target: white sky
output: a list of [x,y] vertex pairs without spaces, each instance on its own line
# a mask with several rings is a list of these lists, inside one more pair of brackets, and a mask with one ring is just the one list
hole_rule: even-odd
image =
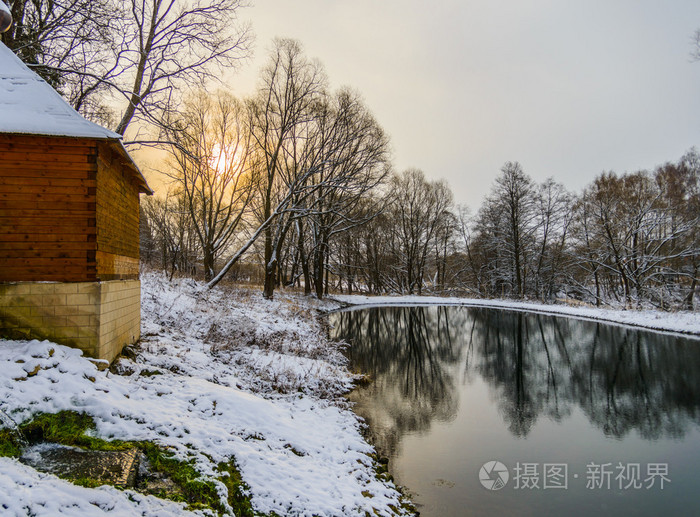
[[676,160],[693,145],[700,146],[700,63],[690,62],[691,36],[700,25],[700,0],[435,0],[253,0],[256,5],[242,11],[242,18],[251,21],[256,38],[254,59],[231,78],[230,85],[238,95],[251,93],[274,36],[291,37],[301,41],[309,57],[317,58],[325,65],[332,87],[346,85],[359,90],[377,119],[391,137],[395,168],[420,167],[431,178],[448,180],[457,200],[477,209],[505,161],[520,161],[525,171],[539,182],[550,176],[577,192],[603,170],[632,171]]

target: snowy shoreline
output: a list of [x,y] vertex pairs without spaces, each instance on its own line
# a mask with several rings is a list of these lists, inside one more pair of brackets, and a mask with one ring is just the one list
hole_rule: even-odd
[[[344,345],[329,341],[318,314],[336,308],[337,304],[280,292],[273,301],[264,301],[257,290],[226,286],[209,291],[202,283],[180,278],[170,283],[163,274],[142,273],[142,338],[132,359],[122,358],[113,370],[100,371],[81,351],[46,341],[0,341],[0,408],[18,424],[32,419],[36,414],[71,410],[92,416],[98,438],[155,442],[173,452],[178,459],[190,461],[201,474],[216,484],[224,502],[228,490],[218,479],[217,464],[234,459],[249,490],[253,509],[261,514],[334,516],[409,515],[402,496],[390,480],[377,474],[374,450],[362,435],[362,423],[342,395],[351,389],[354,378],[340,349]],[[213,514],[130,490],[120,491],[106,485],[92,490],[37,471],[13,458],[0,457],[0,514],[15,515],[127,516],[136,515],[180,516]]]
[[340,311],[387,306],[427,306],[434,305],[490,308],[530,312],[541,314],[572,317],[579,319],[599,321],[611,324],[643,328],[654,331],[682,334],[684,337],[700,338],[700,312],[694,311],[667,312],[648,310],[626,310],[547,304],[506,300],[496,300],[469,298],[422,296],[377,296],[355,295],[333,295],[329,298],[345,305]]

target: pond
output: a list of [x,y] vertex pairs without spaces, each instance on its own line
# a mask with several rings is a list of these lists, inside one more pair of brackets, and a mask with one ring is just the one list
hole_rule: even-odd
[[349,394],[357,412],[369,425],[370,438],[381,454],[389,458],[389,467],[398,484],[406,486],[422,516],[541,515],[700,515],[700,339],[575,319],[495,309],[432,306],[428,307],[385,307],[334,313],[330,316],[331,336],[351,343],[347,351],[352,369],[366,374],[371,380]]

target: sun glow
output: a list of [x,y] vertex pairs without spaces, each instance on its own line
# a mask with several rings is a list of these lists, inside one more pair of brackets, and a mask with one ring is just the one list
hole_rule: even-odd
[[213,145],[210,161],[211,167],[216,171],[217,175],[236,175],[241,172],[243,165],[243,161],[240,150],[237,145],[232,145],[224,146],[219,143]]

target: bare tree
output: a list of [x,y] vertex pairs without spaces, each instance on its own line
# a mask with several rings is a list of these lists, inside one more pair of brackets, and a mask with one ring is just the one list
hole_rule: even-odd
[[123,134],[134,118],[142,118],[161,126],[164,119],[161,113],[170,113],[173,108],[173,98],[183,85],[201,84],[205,80],[218,78],[217,71],[234,65],[247,54],[247,47],[250,37],[249,29],[237,23],[237,13],[242,4],[242,0],[128,0],[126,7],[129,13],[127,30],[134,36],[125,41],[114,58],[118,64],[120,82],[128,81],[122,92],[128,92],[128,103],[116,128],[116,133]]
[[497,283],[502,295],[507,291],[519,298],[524,297],[528,270],[528,261],[531,257],[531,251],[536,225],[534,205],[534,186],[531,178],[524,173],[520,164],[516,162],[508,162],[501,168],[502,174],[497,179],[491,193],[480,210],[478,222],[478,227],[495,257],[491,266],[493,275],[498,279]]
[[429,254],[439,230],[442,226],[452,204],[452,194],[445,182],[428,182],[422,170],[410,169],[390,179],[389,188],[391,202],[390,209],[391,218],[395,221],[395,233],[390,245],[395,258],[393,267],[396,280],[402,292],[421,294],[427,269]]
[[[314,171],[308,181],[309,194],[306,198],[305,204],[312,246],[311,250],[313,277],[305,280],[312,280],[317,297],[321,298],[327,290],[327,266],[329,262],[331,241],[339,235],[356,226],[364,224],[377,213],[355,211],[357,203],[386,179],[390,168],[388,157],[388,139],[362,102],[359,95],[348,90],[342,90],[329,101],[321,103],[317,106],[312,130],[314,137],[306,143],[310,146],[312,160],[307,166]],[[302,247],[300,255],[305,255]]]
[[538,187],[535,198],[536,224],[535,240],[536,240],[535,256],[533,260],[533,275],[535,295],[540,299],[552,299],[555,293],[557,278],[563,279],[563,271],[567,235],[571,219],[571,210],[572,198],[562,185],[555,182],[552,178],[549,178]]
[[391,243],[395,234],[393,221],[386,203],[387,197],[381,194],[379,188],[364,195],[354,206],[350,219],[357,221],[363,221],[362,224],[356,225],[338,235],[332,251],[332,260],[341,284],[345,282],[349,291],[354,289],[365,290],[377,294],[390,291],[394,288],[398,289],[390,272],[392,261]]
[[123,14],[115,0],[16,0],[12,2],[11,11],[14,22],[7,33],[2,35],[2,41],[24,61],[68,99],[71,104],[90,118],[97,119],[102,122],[108,122],[110,112],[101,98],[107,90],[117,54],[126,34]]
[[245,125],[244,109],[242,103],[229,94],[221,92],[214,96],[200,91],[187,100],[177,116],[168,121],[167,137],[177,145],[170,147],[171,154],[170,167],[164,173],[177,183],[203,254],[204,277],[208,281],[214,277],[216,260],[226,250],[236,236],[253,193],[253,185],[250,172],[250,132]]
[[[15,23],[12,29],[2,36],[4,42],[54,86],[81,112],[104,123],[112,118],[116,132],[123,135],[133,119],[142,119],[159,127],[164,124],[182,87],[218,78],[222,68],[234,66],[238,60],[246,56],[250,33],[248,28],[237,23],[237,13],[244,4],[243,0],[15,0],[12,5],[12,12]],[[116,117],[105,107],[110,97],[126,102],[122,112]]]
[[603,286],[602,277],[604,273],[604,268],[599,259],[598,253],[602,245],[599,241],[600,237],[596,234],[591,194],[589,190],[584,190],[583,194],[577,198],[573,205],[573,220],[570,234],[572,238],[569,248],[566,250],[569,255],[574,267],[566,272],[570,283],[576,288],[590,294],[594,297],[596,306],[600,306],[603,302]]
[[[677,166],[679,172],[677,181],[667,182],[673,187],[667,189],[673,193],[666,196],[676,211],[672,216],[672,220],[675,225],[684,224],[688,227],[688,231],[682,234],[681,242],[684,249],[682,263],[677,265],[677,270],[686,279],[687,291],[683,305],[685,309],[691,310],[695,309],[694,300],[700,275],[700,155],[696,148],[692,148],[682,157]],[[657,176],[661,175],[662,171],[658,171]]]
[[164,197],[148,197],[143,200],[141,206],[142,211],[141,224],[142,228],[141,239],[142,260],[152,265],[160,266],[164,270],[170,270],[170,279],[177,272],[189,275],[195,274],[197,260],[201,253],[192,220],[186,206],[186,198],[175,188],[167,192]]
[[486,295],[485,274],[487,263],[483,253],[485,246],[479,244],[479,234],[473,230],[474,222],[468,207],[463,205],[458,205],[455,215],[457,240],[456,251],[456,263],[450,275],[450,284],[462,290],[472,291],[480,295]]
[[253,212],[258,225],[247,242],[234,253],[216,277],[208,283],[210,288],[216,285],[230,269],[257,240],[259,236],[264,235],[263,266],[265,272],[263,296],[271,300],[278,281],[278,268],[282,246],[293,223],[300,215],[294,211],[312,191],[304,187],[315,170],[302,165],[308,159],[307,148],[302,144],[308,137],[308,126],[313,117],[313,107],[326,93],[326,77],[321,65],[306,58],[299,43],[288,39],[275,39],[268,65],[262,70],[259,90],[256,96],[247,102],[248,124],[252,140],[254,163],[252,170],[257,191],[254,197]]
[[[657,168],[654,174],[654,181],[660,195],[655,211],[657,223],[651,236],[653,240],[647,251],[654,256],[646,260],[651,263],[647,275],[652,288],[678,295],[682,298],[681,307],[690,310],[694,310],[694,298],[700,271],[700,156],[694,147],[686,153],[677,163],[668,163]],[[663,303],[664,292],[656,292],[654,297]]]
[[249,103],[250,125],[253,139],[261,159],[258,182],[259,188],[256,213],[260,226],[264,226],[264,259],[265,277],[263,295],[268,299],[272,298],[277,279],[276,275],[280,251],[291,225],[292,212],[291,207],[300,202],[301,191],[311,171],[300,163],[307,159],[303,142],[307,136],[307,126],[313,118],[315,104],[325,95],[326,77],[321,65],[306,58],[299,43],[293,40],[277,39],[269,63],[262,71],[261,86],[256,98]]
[[[685,158],[678,163],[661,166],[652,174],[642,171],[619,176],[613,173],[601,174],[585,191],[578,205],[575,233],[578,244],[571,252],[580,258],[577,263],[584,275],[579,284],[585,287],[586,275],[593,275],[597,304],[604,295],[616,301],[623,301],[627,306],[649,302],[665,307],[683,297],[685,307],[692,306],[692,299],[697,283],[697,267],[700,254],[697,228],[700,221],[698,209],[698,168],[686,164],[694,162]],[[678,292],[688,285],[687,294]]]

